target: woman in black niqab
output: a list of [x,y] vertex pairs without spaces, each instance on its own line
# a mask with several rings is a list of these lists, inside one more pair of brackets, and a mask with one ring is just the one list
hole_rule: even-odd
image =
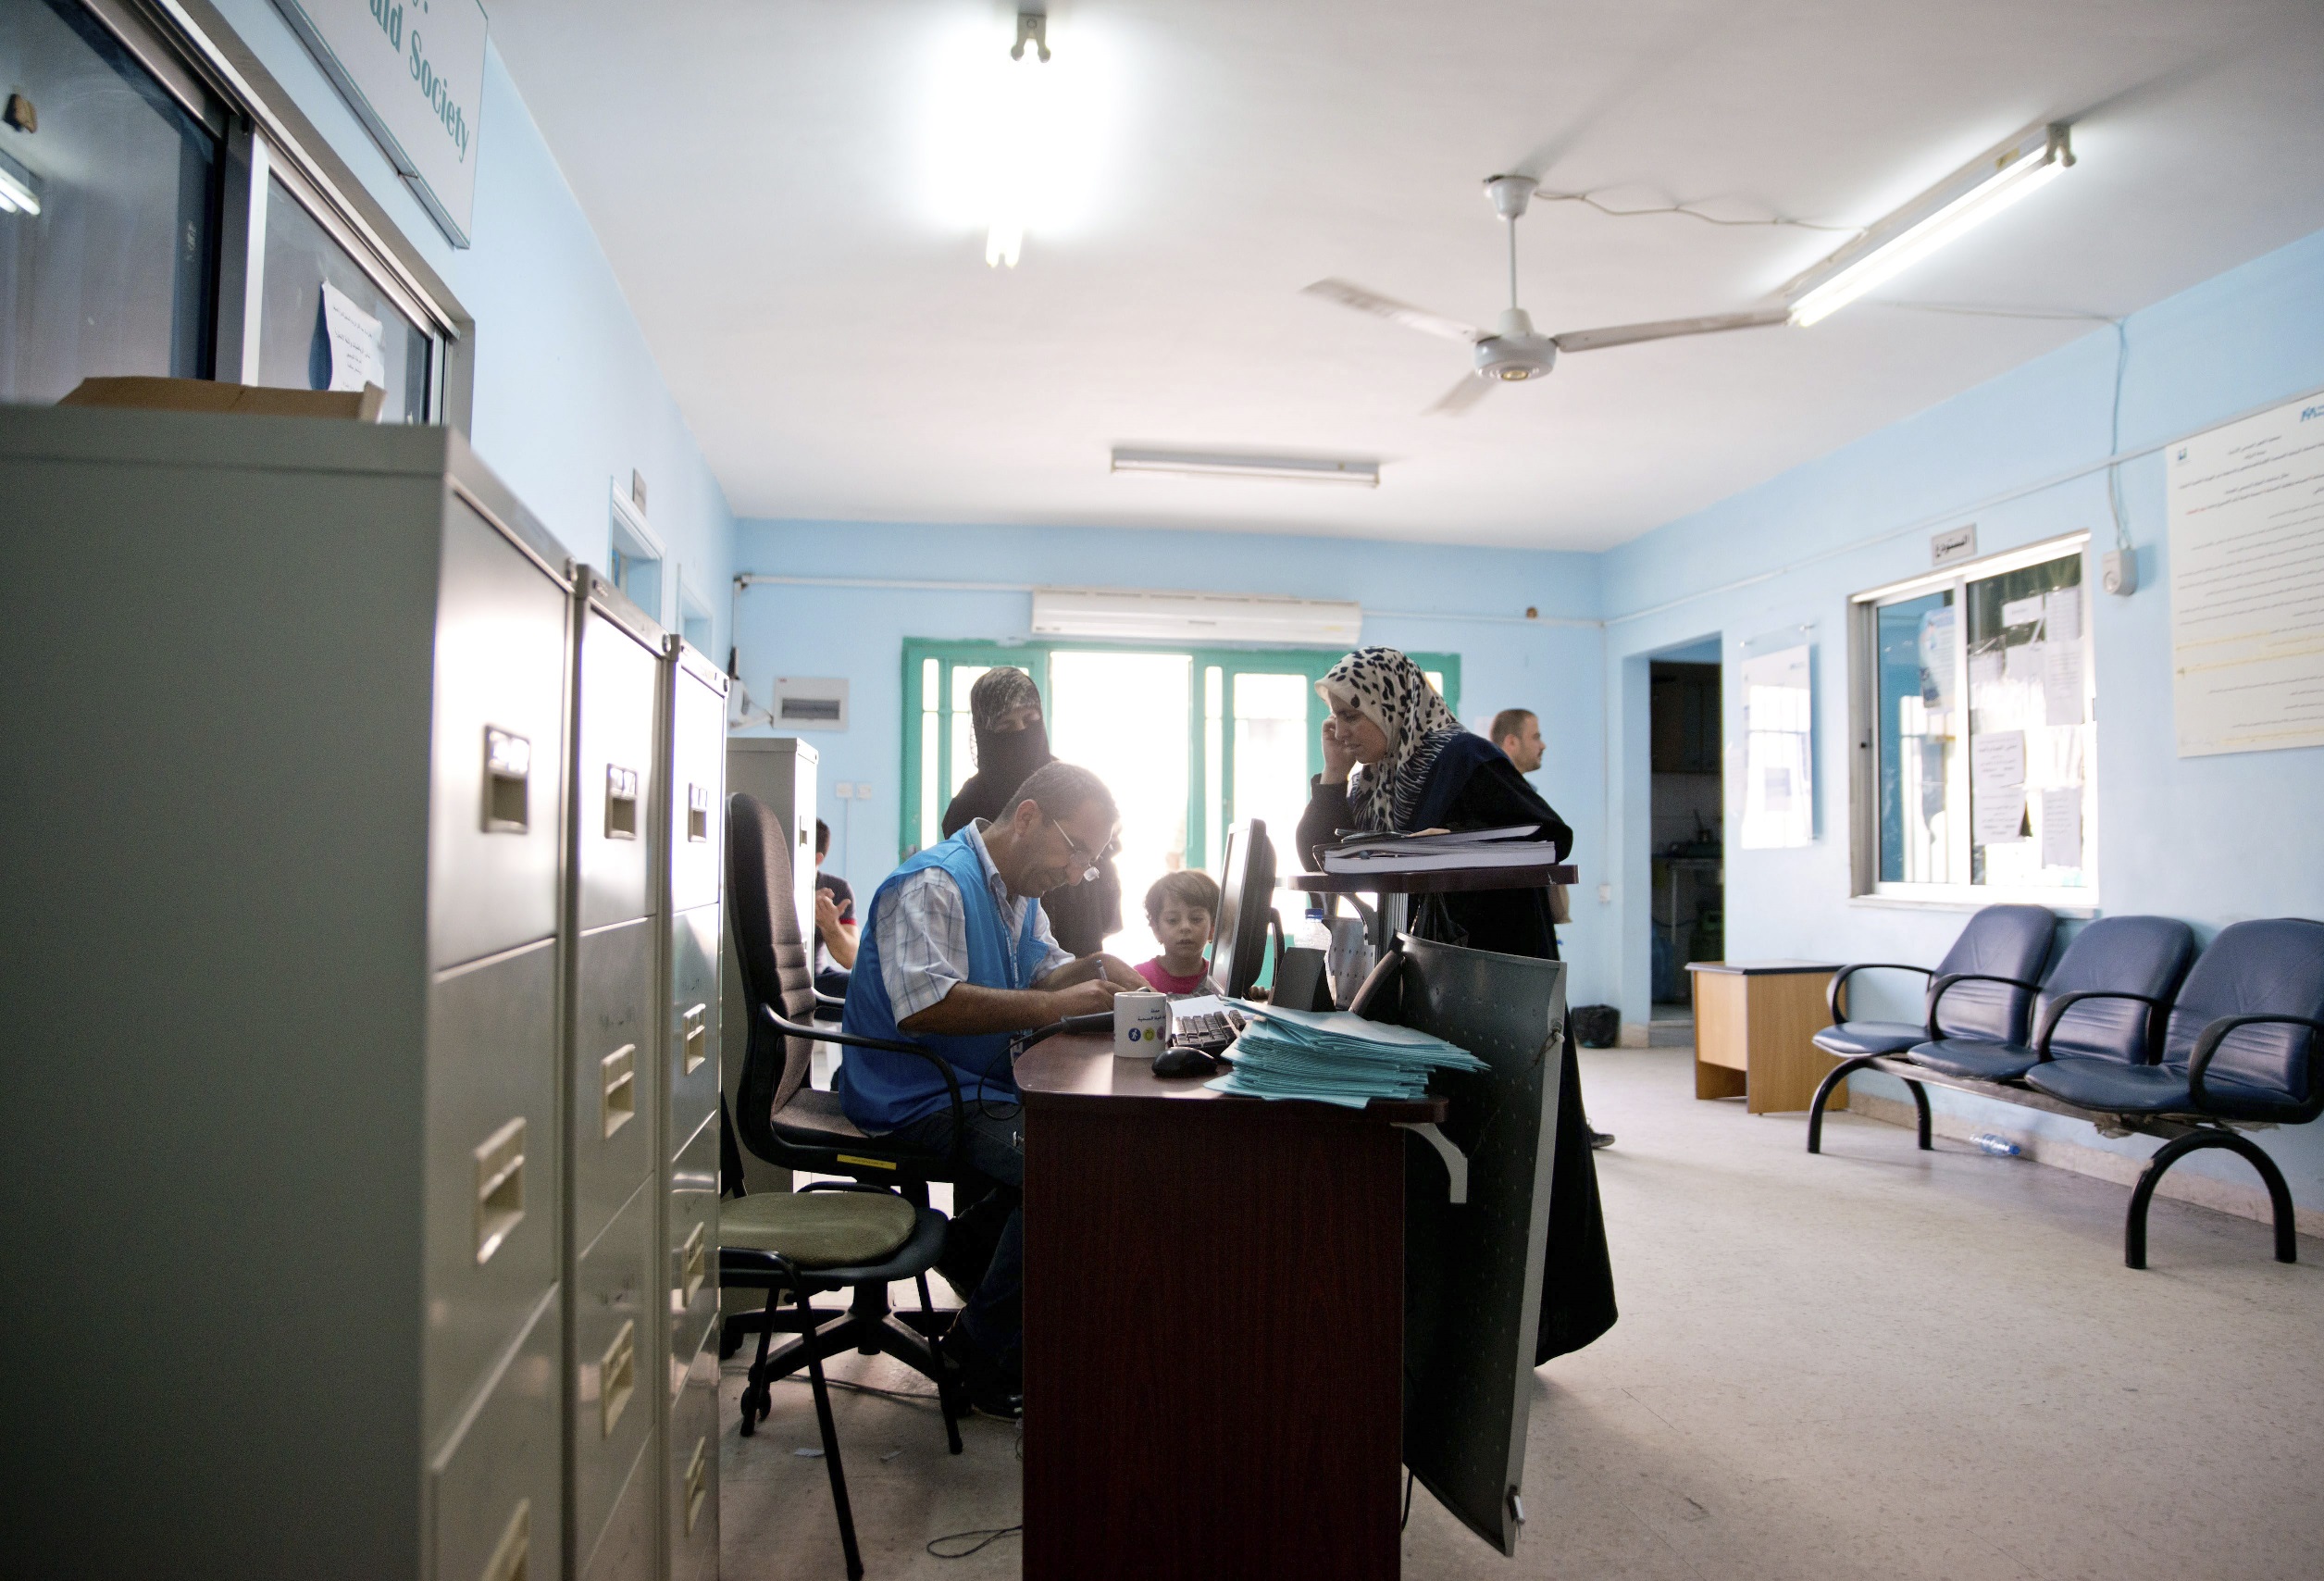
[[[1013,808],[1013,792],[1035,770],[1055,760],[1049,745],[1038,691],[1028,673],[1017,667],[995,667],[979,678],[971,688],[970,707],[975,738],[976,770],[954,797],[941,820],[941,832],[947,839],[976,819],[999,820]],[[1077,957],[1100,953],[1106,937],[1122,929],[1121,882],[1111,854],[1100,860],[1096,879],[1045,894],[1040,902],[1059,945]]]

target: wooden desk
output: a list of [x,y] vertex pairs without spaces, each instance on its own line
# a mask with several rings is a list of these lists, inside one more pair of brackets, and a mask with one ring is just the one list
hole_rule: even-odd
[[[1695,1015],[1696,1098],[1746,1097],[1747,1111],[1754,1114],[1807,1111],[1821,1079],[1839,1062],[1812,1045],[1813,1034],[1831,1023],[1824,998],[1836,965],[1788,960],[1754,962],[1690,962]],[[1844,1086],[1830,1106],[1846,1107]]]
[[1027,1581],[1135,1577],[1267,1581],[1299,1575],[1388,1581],[1399,1569],[1405,1139],[1393,1124],[1442,1121],[1446,1102],[1373,1102],[1366,1111],[1222,1096],[1194,1078],[1157,1079],[1144,1060],[1115,1060],[1109,1038],[1061,1035],[1026,1051],[1014,1068],[1025,1102],[1024,1570]]

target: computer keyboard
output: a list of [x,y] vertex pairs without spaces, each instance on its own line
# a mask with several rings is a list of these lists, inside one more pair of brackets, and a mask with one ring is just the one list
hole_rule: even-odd
[[1239,1026],[1223,1001],[1214,995],[1199,995],[1172,1001],[1172,1043],[1216,1053],[1227,1047],[1239,1033]]

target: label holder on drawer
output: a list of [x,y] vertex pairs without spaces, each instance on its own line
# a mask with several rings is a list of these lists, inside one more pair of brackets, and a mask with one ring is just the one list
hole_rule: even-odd
[[532,754],[529,739],[501,728],[488,725],[484,732],[485,754],[481,822],[484,832],[527,833],[528,827],[528,781]]
[[640,778],[638,770],[609,764],[606,772],[604,837],[609,840],[636,840],[639,835],[639,796]]
[[709,1495],[709,1438],[707,1435],[700,1438],[694,1448],[686,1471],[683,1484],[684,1534],[690,1537]]
[[691,842],[707,841],[709,831],[710,790],[707,786],[690,783],[687,819],[687,840]]
[[682,1034],[682,1074],[690,1075],[707,1060],[707,1035],[706,1017],[707,1002],[695,1004],[684,1012],[681,1019]]
[[528,1581],[529,1537],[529,1499],[519,1500],[499,1542],[479,1576],[479,1581]]
[[601,1125],[603,1139],[610,1139],[636,1115],[635,1044],[626,1044],[601,1060]]
[[523,1179],[527,1122],[521,1115],[504,1124],[474,1151],[476,1176],[476,1262],[480,1265],[491,1258],[526,1214]]
[[674,1303],[674,1315],[683,1313],[691,1303],[707,1279],[707,1256],[706,1226],[697,1221],[679,1249],[679,1300]]
[[636,1321],[626,1320],[600,1361],[599,1390],[602,1438],[611,1438],[619,1421],[636,1390]]

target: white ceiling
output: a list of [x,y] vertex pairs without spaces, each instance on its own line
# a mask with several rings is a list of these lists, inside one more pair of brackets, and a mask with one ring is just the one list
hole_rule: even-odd
[[[1006,46],[1008,6],[981,0],[661,0],[645,21],[634,0],[492,0],[497,43],[606,250],[676,395],[739,516],[1149,525],[1597,550],[1721,498],[2001,373],[2094,328],[2077,321],[1913,311],[1869,299],[1821,324],[1598,351],[1564,359],[1546,383],[1499,392],[1460,420],[1420,415],[1464,368],[1465,349],[1298,294],[1327,274],[1485,324],[1504,294],[1503,240],[1479,182],[1510,168],[1624,207],[1683,200],[1722,213],[1864,224],[2030,121],[2071,118],[2078,167],[1880,294],[1893,302],[2123,315],[2324,226],[2324,6],[2312,0],[1051,0],[1060,186],[1013,271],[985,266],[963,82]],[[1749,307],[1842,238],[1790,228],[1718,228],[1679,216],[1609,219],[1571,204],[1537,205],[1520,228],[1522,296],[1545,331]],[[1114,443],[1380,458],[1379,489],[1108,475]]]

